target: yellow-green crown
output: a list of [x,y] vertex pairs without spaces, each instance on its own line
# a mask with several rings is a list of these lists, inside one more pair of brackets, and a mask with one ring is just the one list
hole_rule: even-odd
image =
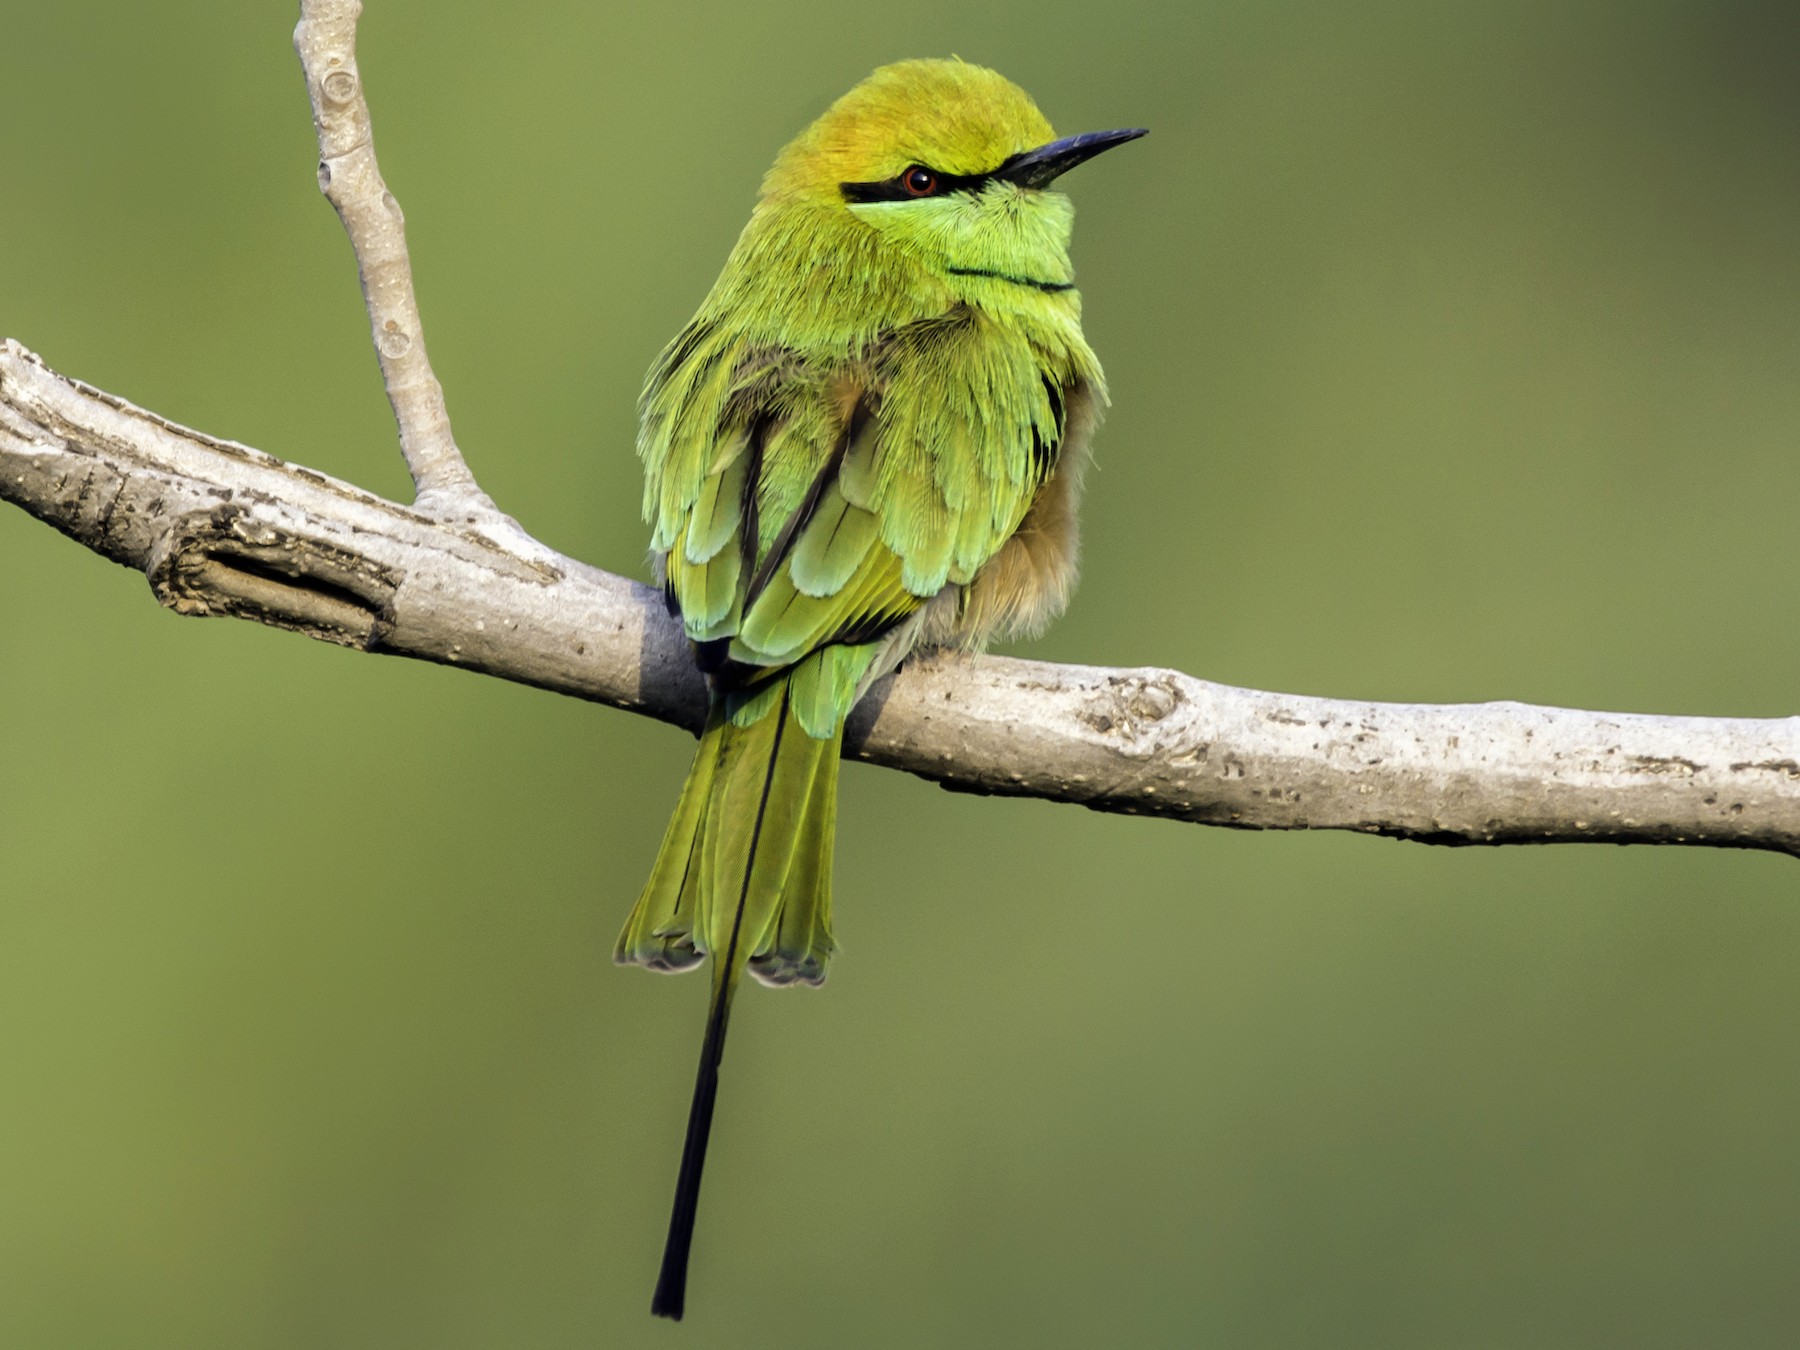
[[881,67],[851,89],[781,152],[763,183],[764,196],[838,199],[840,183],[887,180],[915,163],[949,174],[977,174],[996,168],[1005,158],[1053,140],[1053,130],[1025,91],[991,69],[954,59],[914,59]]

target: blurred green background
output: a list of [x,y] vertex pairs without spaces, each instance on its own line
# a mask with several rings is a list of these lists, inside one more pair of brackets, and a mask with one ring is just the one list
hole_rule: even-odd
[[[648,721],[499,682],[158,611],[143,584],[10,509],[0,515],[0,1345],[27,1347],[1095,1346],[1384,1347],[1790,1346],[1800,1319],[1800,916],[1793,859],[1674,849],[1437,850],[1353,837],[1250,835],[951,795],[889,771],[846,769],[838,865],[840,960],[820,993],[749,992],[735,1026],[684,1328],[647,1317],[703,1013],[703,985],[613,969],[609,947],[672,806],[692,742]],[[1072,612],[1030,655],[1108,664],[1158,663],[1257,688],[1403,700],[1513,699],[1653,712],[1785,715],[1800,709],[1800,87],[1794,6],[1717,3],[1038,3],[519,5],[370,0],[360,49],[386,175],[406,207],[430,346],[467,456],[499,503],[557,548],[641,576],[632,404],[642,369],[702,297],[779,145],[874,64],[954,51],[1017,78],[1063,132],[1141,123],[1155,134],[1071,178],[1088,327],[1116,395],[1088,498],[1085,580]],[[63,370],[181,421],[398,495],[405,487],[346,244],[321,197],[288,3],[0,2],[0,327]]]

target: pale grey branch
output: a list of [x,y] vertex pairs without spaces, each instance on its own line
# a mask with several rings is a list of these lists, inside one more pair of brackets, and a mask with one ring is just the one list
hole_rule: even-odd
[[[1063,666],[1005,658],[940,657],[914,663],[877,687],[854,715],[847,753],[967,791],[1033,796],[1106,810],[1257,829],[1340,828],[1447,844],[1599,841],[1681,843],[1764,848],[1800,855],[1800,719],[1753,720],[1609,714],[1505,704],[1434,706],[1350,702],[1232,689],[1166,670]],[[16,342],[0,343],[0,495],[101,554],[145,572],[159,601],[181,613],[246,617],[352,647],[463,666],[695,728],[705,700],[680,630],[651,589],[558,555],[525,535],[399,505],[243,446],[200,435],[53,372]]]
[[453,438],[443,392],[428,360],[412,277],[402,210],[381,176],[374,148],[371,117],[355,55],[356,24],[363,8],[359,0],[304,0],[293,40],[305,75],[320,151],[318,185],[338,213],[353,248],[383,379],[398,425],[402,449],[422,508],[449,514],[492,511],[492,503],[479,489]]

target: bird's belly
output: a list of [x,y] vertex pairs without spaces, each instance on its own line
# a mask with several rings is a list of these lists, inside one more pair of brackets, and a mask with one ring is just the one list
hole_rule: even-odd
[[1079,538],[1077,509],[1097,410],[1092,391],[1080,387],[1070,398],[1065,438],[1054,470],[1042,485],[1016,531],[970,581],[957,605],[932,605],[919,638],[925,644],[979,648],[994,640],[1036,635],[1065,609],[1077,579]]

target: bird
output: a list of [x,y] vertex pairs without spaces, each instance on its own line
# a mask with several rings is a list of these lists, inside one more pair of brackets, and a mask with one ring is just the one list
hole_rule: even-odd
[[920,647],[980,648],[991,640],[1036,634],[1065,607],[1078,570],[1076,510],[1091,437],[1108,397],[1101,366],[1085,340],[1069,251],[1073,205],[1050,185],[1080,162],[1147,133],[1139,127],[1058,138],[1029,95],[994,70],[953,57],[883,65],[843,95],[776,156],[747,223],[701,308],[652,363],[638,405],[652,565],[708,684],[709,702],[696,755],[647,882],[619,937],[614,959],[663,972],[685,972],[711,957],[711,996],[653,1314],[679,1320],[731,1006],[744,971],[765,985],[821,984],[832,952],[831,871],[839,762],[846,718],[868,687]]

